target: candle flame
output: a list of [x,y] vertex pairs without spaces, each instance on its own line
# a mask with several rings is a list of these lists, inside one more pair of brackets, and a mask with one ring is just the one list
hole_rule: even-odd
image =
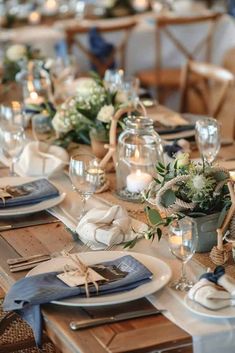
[[30,94],[30,98],[33,100],[37,100],[38,98],[38,94],[35,92],[31,92]]
[[137,162],[138,161],[140,156],[140,151],[139,153],[138,147],[135,151],[134,158]]

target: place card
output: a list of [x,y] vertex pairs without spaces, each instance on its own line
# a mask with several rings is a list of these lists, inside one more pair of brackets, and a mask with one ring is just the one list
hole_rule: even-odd
[[101,281],[106,281],[106,279],[91,268],[89,266],[88,271],[86,276],[77,274],[76,271],[77,270],[65,272],[57,275],[57,279],[58,278],[70,287],[82,286],[83,285]]

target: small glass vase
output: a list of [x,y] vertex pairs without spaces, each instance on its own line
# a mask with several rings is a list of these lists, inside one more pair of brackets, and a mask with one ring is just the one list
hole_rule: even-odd
[[109,143],[109,138],[107,134],[107,131],[106,133],[97,131],[96,129],[91,129],[90,133],[89,131],[89,136],[90,138],[92,151],[95,156],[100,159],[101,159],[106,155],[107,151],[107,150],[104,145]]
[[130,116],[125,119],[125,129],[120,135],[118,140],[116,174],[116,191],[118,196],[123,199],[134,202],[140,202],[142,199],[142,191],[148,187],[156,173],[156,166],[157,162],[163,161],[163,150],[162,141],[159,135],[154,131],[153,122],[150,118],[139,116]]
[[49,73],[44,67],[44,62],[41,60],[32,60],[28,61],[21,61],[21,70],[16,76],[16,80],[22,84],[24,103],[26,107],[33,105],[40,105],[46,101],[52,100],[52,87]]

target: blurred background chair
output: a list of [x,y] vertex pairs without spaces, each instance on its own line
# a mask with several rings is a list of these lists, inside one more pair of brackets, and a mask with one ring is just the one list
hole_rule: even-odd
[[[210,13],[212,14],[177,17],[160,17],[155,19],[156,33],[156,64],[154,68],[138,71],[137,76],[140,80],[142,86],[153,89],[157,92],[157,97],[160,103],[164,103],[168,95],[173,91],[179,89],[180,85],[180,78],[182,65],[188,60],[197,60],[209,62],[211,61],[211,55],[213,35],[217,23],[221,16],[219,13]],[[166,40],[173,48],[172,55],[175,57],[180,54],[181,56],[181,67],[166,67],[164,64],[163,44],[166,45]],[[195,26],[195,31],[194,29],[195,36],[187,37],[189,26]],[[196,27],[198,24],[200,27]]]
[[181,90],[180,113],[191,113],[211,116],[221,121],[222,125],[222,134],[227,137],[235,137],[235,132],[234,128],[235,116],[234,111],[228,108],[229,95],[235,81],[234,76],[230,71],[221,67],[212,64],[192,61],[188,61],[182,71],[181,78]]
[[[66,29],[66,37],[69,53],[74,53],[74,49],[76,46],[78,50],[82,51],[91,64],[91,68],[96,70],[102,78],[107,69],[113,68],[125,70],[126,66],[126,53],[129,39],[131,32],[136,25],[136,21],[133,19],[128,20],[120,21],[116,22],[102,23],[101,22],[94,27],[94,25],[84,23],[80,25],[73,26]],[[105,38],[107,34],[119,34],[121,38],[115,46]],[[97,48],[92,48],[93,43]],[[95,53],[98,47],[99,53]],[[84,35],[86,35],[86,40],[84,40]],[[103,54],[101,51],[103,46]],[[84,73],[79,75],[84,76]],[[90,45],[88,44],[90,39]]]

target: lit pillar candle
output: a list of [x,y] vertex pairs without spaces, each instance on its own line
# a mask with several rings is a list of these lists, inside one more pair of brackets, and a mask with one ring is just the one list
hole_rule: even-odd
[[229,172],[230,178],[233,182],[234,180],[235,182],[235,171],[231,171]]
[[39,24],[41,20],[41,16],[39,12],[35,11],[33,11],[29,14],[28,19],[28,20],[30,24],[35,24],[33,25]]
[[58,9],[58,4],[56,0],[47,0],[44,5],[43,7],[44,13],[46,13],[48,15],[53,15],[57,13]]
[[128,175],[126,180],[127,190],[130,192],[134,193],[143,191],[150,183],[152,181],[152,177],[150,174],[141,172],[142,171],[138,170],[137,171]]
[[25,104],[28,105],[32,104],[39,105],[43,103],[44,102],[44,98],[43,97],[38,95],[37,92],[33,92],[35,91],[31,92],[30,91],[30,96],[25,99]]
[[149,4],[148,0],[133,0],[132,3],[133,8],[138,12],[142,12],[146,10],[147,9]]

